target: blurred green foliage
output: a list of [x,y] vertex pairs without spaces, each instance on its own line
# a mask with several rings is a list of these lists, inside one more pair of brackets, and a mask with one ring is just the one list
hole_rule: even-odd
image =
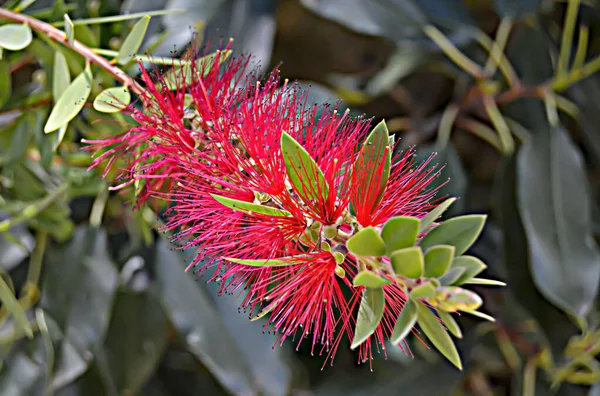
[[[599,281],[600,191],[600,7],[591,0],[245,0],[77,0],[71,1],[0,0],[0,352],[0,395],[83,395],[308,394],[358,394],[513,395],[600,395]],[[353,111],[383,119],[404,148],[416,144],[423,159],[436,150],[444,167],[442,193],[460,197],[448,214],[490,214],[482,237],[469,252],[489,263],[485,276],[509,283],[503,290],[475,286],[495,324],[464,316],[457,319],[465,335],[458,345],[464,368],[462,373],[414,339],[412,358],[393,348],[374,362],[374,372],[356,364],[357,356],[348,348],[341,348],[334,366],[321,371],[322,360],[302,346],[295,352],[293,342],[273,349],[274,335],[262,334],[262,327],[236,311],[235,295],[216,298],[216,288],[182,272],[193,252],[172,252],[166,239],[153,231],[158,217],[149,207],[134,213],[126,198],[108,191],[97,170],[87,172],[91,157],[81,150],[80,138],[121,132],[126,126],[124,116],[97,98],[107,88],[135,102],[137,69],[134,58],[170,65],[192,40],[214,43],[221,37],[235,37],[234,51],[253,53],[263,66],[280,64],[284,76],[313,84],[310,98],[316,102],[343,100]],[[38,24],[22,25],[21,15]],[[203,26],[204,36],[191,34]]]

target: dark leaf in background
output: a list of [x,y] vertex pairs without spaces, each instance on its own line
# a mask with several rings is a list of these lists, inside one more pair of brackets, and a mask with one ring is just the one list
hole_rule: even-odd
[[590,192],[581,155],[562,127],[535,131],[533,138],[524,144],[518,155],[517,164],[517,200],[529,244],[532,276],[537,286],[547,299],[568,313],[584,317],[589,313],[597,293],[600,276],[600,255],[591,234],[591,209]]
[[506,161],[496,181],[494,199],[494,213],[498,216],[503,239],[503,260],[506,273],[508,287],[517,300],[539,324],[556,359],[560,359],[564,349],[570,337],[578,333],[578,330],[565,314],[545,299],[535,286],[530,269],[530,253],[527,242],[527,238],[517,204],[517,172],[516,155],[506,160]]
[[[0,268],[6,272],[10,271],[21,263],[24,259],[28,257],[30,252],[33,250],[35,243],[34,239],[30,232],[22,225],[18,225],[15,227],[11,228],[9,238],[4,234],[0,234],[0,256]],[[0,212],[0,221],[7,219],[5,213]],[[14,243],[13,238],[21,244]]]
[[523,18],[527,17],[536,12],[542,3],[542,0],[494,0],[495,8],[500,16],[504,17],[508,17],[514,20],[515,19]]
[[44,272],[40,305],[63,331],[64,335],[60,351],[57,351],[57,363],[54,371],[53,388],[59,388],[73,381],[85,372],[91,363],[99,347],[103,344],[109,322],[118,279],[116,268],[108,256],[106,243],[107,239],[104,230],[87,227],[79,227],[74,232],[71,241],[50,251]]
[[576,104],[579,110],[579,115],[578,120],[585,144],[584,148],[589,154],[596,166],[600,166],[600,135],[598,132],[598,125],[600,125],[600,113],[596,105],[600,102],[600,79],[596,76],[591,76],[583,81],[569,88],[568,93],[570,97]]
[[[550,42],[540,29],[527,24],[520,24],[515,26],[511,34],[506,51],[509,59],[516,71],[520,79],[523,83],[531,86],[544,83],[553,77],[554,74],[553,61],[551,57],[549,46]],[[514,102],[516,107],[521,101]]]

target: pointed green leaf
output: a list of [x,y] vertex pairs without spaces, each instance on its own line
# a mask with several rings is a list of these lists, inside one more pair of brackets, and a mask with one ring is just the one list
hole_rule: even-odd
[[289,179],[303,199],[312,200],[323,200],[327,199],[328,193],[328,185],[320,168],[307,151],[293,138],[284,131],[281,138],[281,148]]
[[412,298],[428,298],[432,297],[436,295],[436,289],[435,285],[431,282],[427,282],[413,288],[410,292],[411,299]]
[[84,71],[76,77],[59,99],[54,106],[49,116],[44,129],[45,133],[53,132],[69,122],[79,113],[85,104],[91,92],[92,74],[88,64]]
[[439,278],[439,280],[442,286],[447,286],[455,284],[458,279],[466,272],[466,268],[462,267],[458,267],[454,268],[450,268],[443,276]]
[[113,113],[118,112],[125,108],[129,105],[131,98],[130,92],[127,88],[122,86],[123,87],[112,87],[104,90],[94,99],[93,105],[96,110],[106,113]]
[[381,235],[386,245],[388,253],[401,249],[408,248],[414,246],[419,233],[420,223],[419,218],[398,216],[388,220],[384,225],[382,229]]
[[59,49],[54,52],[53,79],[52,84],[52,88],[54,103],[57,103],[59,99],[69,86],[70,82],[71,82],[70,75],[66,59],[64,55]]
[[146,15],[139,20],[134,26],[124,41],[121,47],[117,56],[117,62],[122,65],[127,64],[135,55],[138,51],[142,43],[147,30],[150,19],[151,17]]
[[210,195],[220,203],[227,207],[240,212],[247,213],[249,212],[267,215],[270,216],[282,216],[280,217],[290,216],[291,214],[287,211],[258,204],[242,201],[213,194]]
[[65,30],[69,44],[73,45],[75,39],[74,26],[72,21],[68,15],[69,14],[64,14],[64,22]]
[[486,219],[486,215],[467,215],[453,218],[443,222],[432,230],[421,240],[419,245],[425,249],[437,245],[452,245],[456,247],[455,254],[458,256],[462,254],[473,244],[480,234],[483,228]]
[[389,280],[379,276],[368,270],[365,270],[358,273],[353,280],[353,286],[364,286],[370,288],[379,288],[387,284],[393,283]]
[[213,70],[214,64],[218,58],[219,65],[223,63],[231,54],[232,50],[227,50],[223,51],[218,51],[198,59],[194,62],[195,66],[193,68],[190,61],[180,66],[175,65],[177,60],[175,60],[171,63],[167,63],[175,66],[164,75],[164,83],[167,89],[172,90],[180,89],[184,86],[183,82],[187,85],[191,84],[197,76],[193,76],[194,72],[204,71],[203,77],[205,76]]
[[386,248],[383,240],[375,228],[371,227],[368,227],[363,229],[350,238],[346,243],[346,246],[351,253],[358,257],[366,257],[370,256],[375,257],[379,257],[384,256],[386,252]]
[[440,204],[428,214],[423,218],[421,220],[421,224],[420,233],[425,232],[447,209],[458,199],[453,197],[446,200]]
[[25,333],[29,338],[33,338],[33,332],[25,313],[15,296],[12,292],[10,288],[2,276],[0,276],[0,301],[6,309],[13,317],[16,323]]
[[371,336],[377,328],[383,316],[385,301],[385,296],[382,288],[366,288],[364,291],[359,309],[354,336],[351,346],[353,350],[359,346]]
[[68,129],[68,124],[64,124],[66,125],[61,126],[55,134],[53,141],[52,148],[55,152],[62,142],[65,136]]
[[491,286],[506,286],[506,283],[500,281],[488,279],[478,278],[471,278],[462,283],[463,284],[486,285]]
[[454,335],[454,336],[458,338],[462,338],[462,332],[460,328],[454,318],[450,313],[444,311],[438,310],[438,314],[443,323],[450,333]]
[[474,316],[478,317],[491,322],[495,322],[497,320],[491,316],[478,311],[467,311],[465,312]]
[[453,283],[459,285],[465,283],[467,280],[472,278],[488,267],[478,258],[471,256],[465,255],[454,258],[451,267],[454,268],[464,268],[465,272]]
[[[483,303],[483,302],[480,296],[473,292],[459,287],[450,286],[448,287],[443,287],[436,297],[440,300],[439,307],[444,310],[450,312],[462,311],[467,312],[477,310]],[[438,297],[443,294],[442,298]]]
[[417,303],[418,315],[418,323],[421,328],[427,337],[436,348],[452,363],[462,371],[462,365],[460,357],[452,340],[445,329],[436,316],[429,308],[422,303]]
[[294,265],[300,264],[306,262],[308,255],[295,255],[297,256],[292,256],[276,258],[258,259],[240,259],[228,257],[223,257],[223,259],[234,263],[248,266],[257,267],[278,267]]
[[417,320],[418,314],[417,307],[417,303],[411,299],[409,299],[404,306],[395,324],[392,335],[390,339],[390,342],[395,345],[401,342],[410,332],[413,328]]
[[12,81],[8,61],[0,59],[0,108],[2,108],[11,97]]
[[[381,121],[368,136],[355,162],[354,171],[357,176],[357,184],[358,198],[370,203],[374,209],[379,205],[383,197],[390,174],[391,160],[391,149],[389,143],[389,133],[385,121]],[[365,206],[356,201],[355,206]]]
[[28,24],[8,24],[0,26],[0,47],[13,51],[18,51],[27,47],[32,42],[32,32]]
[[416,246],[417,247],[412,247],[395,251],[391,254],[390,259],[395,273],[405,277],[415,279],[419,278],[423,275],[424,267],[424,259],[422,251],[420,247]]
[[455,247],[450,245],[436,245],[427,250],[424,257],[424,277],[437,278],[442,277],[450,267],[454,256]]

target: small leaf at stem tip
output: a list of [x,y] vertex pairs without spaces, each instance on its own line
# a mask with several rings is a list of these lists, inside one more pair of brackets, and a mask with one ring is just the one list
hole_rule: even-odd
[[395,273],[402,276],[413,279],[417,279],[423,276],[424,264],[424,259],[422,251],[420,247],[416,246],[417,247],[412,247],[395,251],[391,254],[390,259]]
[[277,304],[276,303],[272,303],[264,309],[256,316],[250,319],[250,321],[254,321],[258,320],[262,318],[270,312],[275,308]]
[[[359,176],[357,189],[359,198],[368,201],[372,208],[376,208],[383,198],[389,177],[391,165],[391,150],[389,144],[389,132],[386,124],[383,119],[367,137],[360,152],[355,161],[354,170],[355,174]],[[356,207],[361,207],[360,203],[355,202]]]
[[430,309],[421,302],[417,303],[418,314],[418,318],[417,322],[423,332],[435,347],[452,363],[462,371],[462,365],[460,357],[452,340],[445,329],[436,316]]
[[104,90],[94,99],[93,105],[96,110],[105,113],[113,113],[118,112],[127,107],[130,104],[131,96],[129,91],[126,87],[123,86],[119,87],[112,87]]
[[451,245],[455,246],[455,255],[458,256],[464,253],[476,240],[479,236],[485,223],[487,215],[467,215],[457,217],[444,221],[422,238],[419,244],[422,248],[426,249],[436,245]]
[[54,103],[57,103],[59,99],[69,86],[71,82],[70,73],[68,68],[67,61],[64,55],[60,50],[56,50],[54,54],[53,77],[52,84],[52,88]]
[[364,286],[370,288],[379,288],[385,285],[393,283],[389,280],[379,276],[368,270],[365,270],[358,273],[353,280],[353,286]]
[[436,292],[436,288],[431,282],[427,282],[413,288],[410,292],[410,296],[413,298],[429,298],[435,296]]
[[258,204],[247,202],[221,196],[214,194],[210,194],[214,199],[223,205],[231,209],[244,213],[252,212],[252,213],[281,217],[290,216],[291,214],[287,211]]
[[335,272],[338,277],[343,279],[344,277],[345,279],[346,272],[342,266],[338,265],[335,268]]
[[363,293],[363,294],[357,318],[353,341],[352,340],[351,349],[354,350],[369,338],[376,330],[383,316],[385,301],[385,296],[382,288],[366,288]]
[[384,225],[382,229],[381,235],[385,243],[388,252],[392,252],[401,249],[408,248],[414,246],[418,236],[420,227],[420,220],[417,218],[400,216],[389,219]]
[[413,299],[409,299],[404,306],[395,324],[392,335],[390,339],[390,342],[395,345],[401,342],[410,332],[413,328],[417,320],[418,315],[417,304]]
[[223,259],[237,264],[245,265],[255,267],[278,267],[294,265],[301,264],[305,262],[311,256],[307,255],[295,255],[297,256],[282,257],[278,258],[256,259],[240,259],[228,257],[223,257]]
[[69,14],[64,14],[64,20],[65,30],[69,44],[72,45],[74,44],[75,36],[74,30],[74,26],[72,21],[68,15]]
[[430,278],[438,278],[444,275],[450,267],[454,256],[455,247],[450,245],[436,245],[427,250],[424,257],[424,276]]
[[464,284],[482,285],[495,286],[502,286],[500,287],[507,286],[505,282],[495,280],[479,278],[471,278],[461,283]]
[[299,193],[302,199],[311,201],[315,200],[317,201],[326,200],[328,196],[328,185],[322,172],[318,165],[310,155],[295,139],[283,131],[281,139],[281,148],[288,176],[291,183]]
[[75,118],[84,106],[90,94],[93,81],[91,70],[88,64],[83,72],[77,76],[61,96],[54,106],[49,116],[44,129],[45,134],[55,131]]
[[453,197],[446,200],[440,204],[424,217],[421,220],[420,233],[425,232],[449,207],[458,199]]
[[117,56],[117,62],[121,65],[125,65],[133,58],[140,48],[147,30],[150,19],[150,16],[146,15],[137,22],[125,39],[121,47]]
[[480,273],[488,267],[479,259],[472,256],[464,255],[454,258],[452,263],[451,268],[464,268],[465,272],[453,283],[457,285],[462,284]]
[[384,256],[386,252],[386,248],[383,240],[375,228],[371,227],[366,227],[354,235],[346,242],[346,246],[351,253],[358,257],[379,257]]
[[438,310],[438,314],[443,323],[449,332],[459,339],[463,337],[462,332],[458,324],[454,318],[450,313],[444,311]]
[[8,24],[0,26],[0,47],[12,51],[18,51],[27,47],[32,42],[32,32],[29,26],[25,23],[23,24]]

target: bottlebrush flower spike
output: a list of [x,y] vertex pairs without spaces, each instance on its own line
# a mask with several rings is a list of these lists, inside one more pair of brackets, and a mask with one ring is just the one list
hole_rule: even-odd
[[[419,246],[453,245],[453,234],[460,235],[462,253],[481,231],[476,219],[430,228],[443,210],[435,210],[432,201],[438,188],[429,187],[440,171],[428,160],[415,167],[413,150],[393,156],[394,148],[383,121],[369,134],[369,121],[338,113],[337,108],[308,106],[307,93],[280,79],[277,69],[261,81],[257,71],[246,73],[247,58],[234,58],[220,66],[218,61],[204,68],[191,63],[192,75],[182,75],[175,92],[166,87],[165,78],[142,72],[149,90],[144,97],[144,109],[129,109],[138,124],[122,135],[89,143],[99,151],[93,165],[122,166],[123,187],[145,179],[146,195],[169,202],[164,231],[170,232],[175,243],[182,249],[195,249],[197,253],[190,265],[199,271],[214,268],[213,281],[219,281],[221,293],[236,293],[242,298],[240,307],[255,318],[266,318],[265,330],[277,333],[279,343],[292,336],[299,344],[305,339],[331,360],[346,335],[360,348],[359,360],[370,360],[374,349],[385,349],[383,344],[395,334],[409,334],[417,318],[397,319],[403,314],[415,315],[420,304],[452,310],[477,307],[479,300],[456,286],[474,280],[478,263],[468,259],[458,262],[446,279],[426,278],[429,273],[440,274],[451,267],[451,257],[424,253]],[[420,309],[418,323],[435,346],[448,344],[426,314]],[[395,342],[408,352],[408,343],[402,338]],[[407,221],[394,220],[399,216],[413,216]],[[418,274],[418,280],[404,275]],[[399,328],[405,321],[410,328]],[[403,254],[404,247],[414,250]]]

